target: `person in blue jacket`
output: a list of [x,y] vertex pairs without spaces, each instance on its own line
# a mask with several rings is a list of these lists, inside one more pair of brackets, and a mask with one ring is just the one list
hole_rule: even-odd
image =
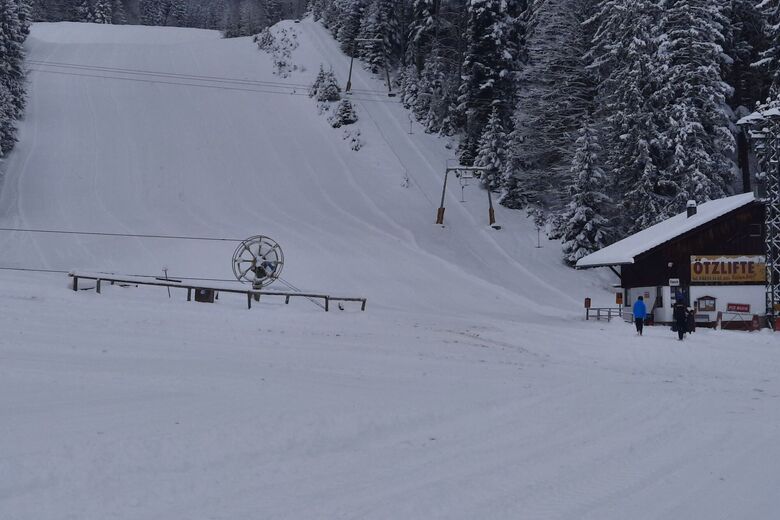
[[643,296],[639,296],[633,307],[633,314],[637,332],[641,336],[643,332],[643,326],[647,313],[646,306],[643,300]]

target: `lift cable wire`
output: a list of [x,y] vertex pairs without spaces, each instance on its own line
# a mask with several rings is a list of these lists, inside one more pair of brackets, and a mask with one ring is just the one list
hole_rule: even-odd
[[[308,89],[310,85],[300,83],[234,78],[219,76],[213,76],[153,71],[141,69],[123,68],[94,65],[79,64],[51,61],[27,60],[26,63],[44,67],[61,68],[135,75],[182,79],[204,81],[215,83],[279,87],[288,88],[303,88]],[[351,89],[366,94],[386,95],[385,90],[358,89]]]
[[242,242],[244,239],[212,237],[181,236],[169,235],[145,234],[114,233],[104,232],[75,231],[61,230],[36,229],[14,228],[0,228],[0,231],[13,232],[38,233],[53,234],[99,236],[138,238],[167,239],[184,240],[214,241],[225,242]]
[[[308,96],[308,92],[286,92],[269,90],[235,87],[181,82],[134,78],[81,73],[45,70],[41,69],[29,69],[29,71],[50,74],[107,79],[152,84],[161,84],[181,86],[186,86],[228,91],[239,91],[276,95],[293,96]],[[353,98],[358,100],[368,102],[397,104],[399,102],[385,99]]]

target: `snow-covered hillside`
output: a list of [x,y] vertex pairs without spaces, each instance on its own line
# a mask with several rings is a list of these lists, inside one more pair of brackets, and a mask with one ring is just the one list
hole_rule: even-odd
[[[185,303],[180,292],[169,300],[164,290],[109,287],[101,294],[68,291],[64,274],[0,272],[0,517],[13,519],[196,518],[527,518],[531,519],[770,518],[778,508],[780,357],[773,335],[701,331],[681,344],[664,328],[652,328],[640,339],[625,324],[583,322],[581,308],[585,295],[599,305],[610,304],[609,276],[564,268],[558,245],[545,241],[536,249],[536,228],[522,213],[496,207],[501,231],[488,228],[486,193],[470,186],[462,203],[457,181],[449,186],[444,227],[434,225],[445,164],[454,156],[444,140],[423,133],[394,98],[386,97],[382,83],[357,66],[353,80],[363,148],[356,153],[305,93],[321,64],[333,66],[343,85],[349,63],[323,28],[307,20],[276,27],[297,35],[290,76],[278,76],[271,58],[246,38],[225,40],[210,31],[62,23],[35,25],[27,44],[31,99],[16,149],[5,162],[0,195],[0,227],[242,238],[262,232],[281,242],[286,258],[284,277],[299,288],[368,297],[368,311],[324,312],[308,302],[265,302],[247,311],[241,298],[224,295],[216,305]],[[0,266],[160,274],[164,264],[174,276],[229,277],[233,243],[1,232]]]
[[[8,162],[0,206],[6,227],[191,235],[241,238],[266,233],[281,243],[287,258],[284,277],[300,288],[363,294],[377,304],[399,308],[412,306],[456,312],[472,308],[491,314],[556,316],[579,308],[585,294],[593,295],[592,276],[562,267],[558,245],[550,243],[536,250],[536,231],[521,213],[497,209],[501,232],[488,228],[486,193],[472,186],[461,204],[458,181],[450,182],[444,230],[434,224],[446,161],[454,156],[440,139],[424,134],[418,126],[410,136],[408,113],[361,69],[353,80],[363,148],[355,153],[305,94],[321,64],[332,66],[345,83],[348,62],[323,28],[307,21],[285,27],[298,34],[299,45],[291,57],[298,70],[285,79],[273,74],[272,57],[259,51],[249,39],[221,40],[216,32],[70,24],[36,25],[29,42],[30,104],[17,149]],[[7,234],[2,236],[5,264],[63,269],[83,268],[156,275],[165,264],[178,276],[229,277],[233,245]]]

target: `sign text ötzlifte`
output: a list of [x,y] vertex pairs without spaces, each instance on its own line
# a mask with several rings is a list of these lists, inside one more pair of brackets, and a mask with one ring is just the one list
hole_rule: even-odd
[[691,257],[691,279],[692,283],[701,282],[712,282],[727,283],[750,282],[764,283],[766,278],[765,256],[726,255],[716,256],[695,255]]

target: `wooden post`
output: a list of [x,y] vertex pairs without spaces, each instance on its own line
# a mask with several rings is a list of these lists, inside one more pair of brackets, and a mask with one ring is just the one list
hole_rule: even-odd
[[364,299],[362,300],[361,311],[365,311],[366,305],[366,299]]
[[101,293],[101,279],[97,279],[96,282],[96,293],[99,294]]
[[326,295],[325,300],[325,311],[328,312],[329,310],[329,299]]
[[187,300],[188,302],[191,301],[191,292],[192,290],[189,286],[187,289]]
[[247,297],[248,309],[251,309],[252,295],[252,293],[248,291],[247,293]]
[[74,275],[73,278],[73,291],[76,292],[78,291],[78,277]]
[[290,298],[290,297],[288,294],[285,298],[285,304],[289,304]]

